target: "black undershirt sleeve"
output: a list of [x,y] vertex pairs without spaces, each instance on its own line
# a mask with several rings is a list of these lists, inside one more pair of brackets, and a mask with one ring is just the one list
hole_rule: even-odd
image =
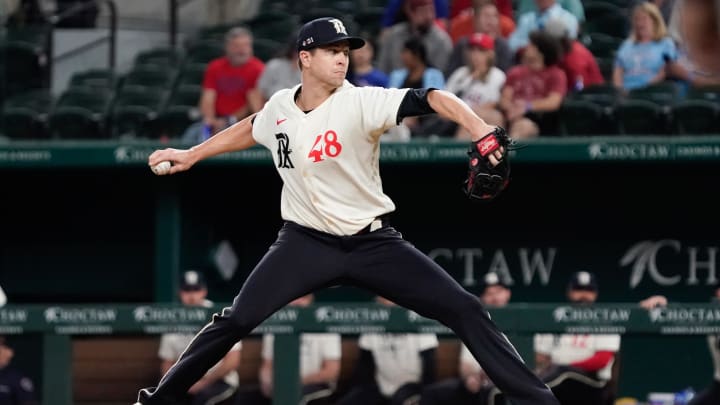
[[406,117],[423,115],[435,113],[435,112],[429,104],[427,98],[430,91],[437,90],[436,88],[421,88],[419,89],[409,89],[400,104],[397,114],[396,123],[398,124]]
[[428,385],[434,382],[436,378],[437,363],[436,362],[436,348],[431,348],[433,349],[428,349],[421,352],[420,353],[422,368],[422,372],[420,384],[424,386]]

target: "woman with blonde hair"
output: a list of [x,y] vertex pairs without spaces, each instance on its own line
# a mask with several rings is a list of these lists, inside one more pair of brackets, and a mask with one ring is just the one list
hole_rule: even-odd
[[620,47],[617,54],[613,74],[613,82],[615,86],[624,90],[631,90],[666,80],[666,67],[677,59],[677,52],[675,44],[669,35],[661,13],[655,4],[648,2],[640,4],[633,9],[631,35]]

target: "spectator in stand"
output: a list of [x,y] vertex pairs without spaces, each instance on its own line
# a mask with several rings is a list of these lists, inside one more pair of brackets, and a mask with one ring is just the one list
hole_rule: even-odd
[[499,12],[497,3],[493,0],[472,0],[472,6],[455,17],[451,19],[449,32],[452,40],[457,45],[458,41],[474,32],[482,32],[497,37],[507,38],[515,29],[515,23],[513,19]]
[[225,56],[215,59],[208,64],[202,86],[203,88],[200,101],[201,122],[191,125],[185,132],[183,140],[189,142],[200,142],[252,113],[247,101],[247,95],[255,87],[264,67],[263,62],[253,56],[253,37],[251,32],[244,28],[239,27],[229,30],[225,38]]
[[[301,404],[310,405],[321,405],[330,403],[330,399],[334,392],[340,372],[341,346],[341,336],[333,333],[301,333],[300,338],[300,376],[302,393]],[[262,363],[259,373],[260,389],[241,390],[235,403],[242,405],[270,405],[272,401],[272,396],[275,383],[273,379],[274,369],[274,334],[264,334],[262,342]],[[314,300],[314,294],[311,293],[296,299],[287,305],[298,307],[306,307],[312,304]]]
[[604,79],[594,56],[581,42],[568,36],[569,27],[565,25],[566,21],[560,18],[553,17],[548,20],[543,30],[560,41],[563,52],[563,56],[559,62],[559,66],[565,73],[567,78],[568,92],[581,91],[584,87],[603,83]]
[[401,54],[406,41],[411,38],[419,38],[427,50],[432,50],[432,53],[428,54],[428,58],[431,65],[441,70],[445,68],[452,49],[452,42],[448,34],[434,24],[435,14],[435,7],[432,0],[407,0],[406,5],[409,21],[396,24],[390,28],[388,33],[381,38],[378,68],[386,73],[403,67]]
[[[579,24],[582,24],[585,20],[584,8],[581,0],[557,0],[558,5],[572,14],[577,20]],[[532,0],[519,0],[517,11],[518,15],[522,15],[531,12],[536,12],[538,9],[538,5],[536,1]]]
[[[609,398],[605,388],[611,377],[615,354],[620,350],[621,336],[616,334],[537,334],[534,338],[536,365],[538,373],[551,389],[562,405],[580,404],[587,405],[603,405],[607,403],[614,403],[614,398]],[[572,304],[580,306],[591,305],[596,302],[598,295],[598,286],[594,273],[581,271],[573,274],[568,285],[567,298]]]
[[[388,88],[430,88],[445,89],[445,80],[442,72],[432,66],[428,60],[426,48],[419,38],[411,38],[405,42],[401,55],[403,68],[393,70],[389,76]],[[409,137],[422,137],[435,134],[439,131],[438,127],[444,127],[445,120],[435,115],[408,117],[403,120],[402,125],[390,130],[389,134],[396,135],[401,140],[406,140],[408,134],[403,133],[409,130]]]
[[[404,405],[417,404],[422,388],[434,381],[436,374],[436,351],[438,340],[435,334],[400,333],[388,334],[361,334],[358,340],[360,353],[355,366],[354,385],[335,405]],[[393,302],[381,297],[377,297],[378,303],[388,306],[395,306]]]
[[[714,372],[711,384],[692,398],[687,405],[715,405],[720,404],[720,335],[707,335],[707,342],[713,365]],[[667,297],[660,295],[654,295],[640,302],[640,305],[647,310],[651,310],[654,308],[667,306],[668,302]],[[720,287],[716,286],[711,301],[716,304],[720,304]]]
[[[464,12],[472,10],[473,6],[474,0],[453,0],[450,11],[450,18],[452,19],[459,16]],[[511,20],[509,21],[514,21],[512,0],[494,0],[494,4],[495,3],[501,15]]]
[[247,95],[247,100],[250,111],[259,111],[270,97],[277,91],[286,88],[291,88],[300,82],[301,75],[297,60],[296,42],[297,34],[293,33],[287,42],[285,48],[281,50],[281,54],[269,60],[265,66],[257,82],[257,86],[249,91]]
[[510,136],[517,139],[522,139],[536,136],[542,134],[554,134],[558,132],[558,118],[557,114],[567,90],[567,80],[565,74],[557,65],[561,56],[561,50],[558,41],[545,32],[537,31],[530,34],[530,43],[523,52],[521,64],[510,69],[501,95],[500,108],[504,112]]
[[534,0],[537,10],[521,14],[518,20],[516,29],[509,38],[509,45],[512,52],[517,52],[524,48],[528,43],[530,33],[542,29],[550,17],[555,17],[561,18],[566,21],[566,26],[569,27],[568,32],[569,39],[576,39],[579,29],[579,24],[577,18],[571,13],[563,8],[554,0]]
[[[237,390],[239,382],[239,377],[236,371],[240,363],[241,342],[237,342],[226,355],[188,390],[191,397],[189,404],[196,405],[212,405],[226,400],[234,395]],[[187,271],[183,274],[180,284],[179,295],[182,305],[190,307],[212,307],[212,302],[206,299],[208,291],[204,278],[201,273],[194,271]],[[166,333],[161,336],[160,345],[158,351],[158,355],[161,360],[161,374],[165,374],[177,360],[194,337],[194,333]]]
[[[503,125],[503,115],[498,109],[502,88],[505,83],[506,75],[494,65],[495,52],[493,38],[483,33],[475,33],[468,39],[468,64],[457,69],[449,78],[447,84],[447,90],[453,92],[472,108],[474,112],[491,125]],[[470,140],[470,135],[463,128],[457,128],[455,135],[457,139]]]
[[495,64],[500,70],[505,71],[511,67],[514,58],[506,40],[500,35],[498,30],[499,24],[499,15],[498,10],[495,4],[492,0],[474,0],[474,11],[472,17],[473,29],[463,34],[463,37],[458,40],[451,55],[445,72],[448,76],[453,72],[462,66],[467,65],[468,45],[468,38],[474,33],[483,33],[493,38]]
[[720,5],[716,2],[697,0],[676,0],[676,7],[672,14],[671,23],[678,37],[679,42],[687,55],[688,64],[689,81],[696,85],[715,84],[720,83]]
[[[14,356],[14,350],[8,345],[4,336],[0,336],[0,404],[7,405],[38,405],[39,403],[36,398],[35,389],[33,382],[25,373],[12,366],[11,362]],[[48,400],[47,402],[53,402]]]
[[[388,0],[387,4],[385,7],[381,22],[382,31],[381,32],[381,36],[388,32],[389,29],[394,25],[408,20],[407,8],[406,7],[410,0]],[[448,4],[448,0],[433,0],[433,2],[436,12],[435,22],[440,28],[445,30],[449,21],[448,14],[449,9]]]
[[[432,384],[423,389],[419,405],[442,405],[446,404],[459,405],[485,405],[491,402],[499,392],[484,372],[465,345],[461,343],[458,373],[459,377],[446,379]],[[496,273],[490,271],[484,278],[483,289],[479,298],[486,308],[500,308],[507,305],[511,297],[511,291],[508,285],[504,283]]]
[[677,60],[677,51],[674,43],[667,33],[667,29],[659,10],[653,3],[645,2],[633,8],[631,36],[620,47],[617,53],[613,74],[613,82],[615,86],[625,91],[643,87],[664,81],[668,77],[666,68]]
[[388,76],[374,66],[374,46],[371,41],[365,41],[365,45],[358,49],[352,50],[350,54],[350,69],[348,75],[348,80],[356,86],[367,86],[388,87]]

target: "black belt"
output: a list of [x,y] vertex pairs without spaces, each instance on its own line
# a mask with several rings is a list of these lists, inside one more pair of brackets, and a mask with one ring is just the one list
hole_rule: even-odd
[[[382,229],[390,226],[389,215],[382,215],[377,217],[369,224],[354,235],[360,235],[370,233],[376,230]],[[372,231],[373,224],[376,221],[380,221],[380,226]]]

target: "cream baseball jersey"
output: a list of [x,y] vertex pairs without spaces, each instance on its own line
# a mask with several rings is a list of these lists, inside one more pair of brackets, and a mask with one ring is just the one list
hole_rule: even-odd
[[[342,352],[341,341],[341,337],[339,334],[323,333],[304,333],[300,335],[300,376],[306,376],[315,373],[322,369],[324,360],[340,360]],[[262,344],[262,358],[269,360],[273,359],[274,335],[270,334],[264,334]]]
[[392,396],[396,390],[405,384],[420,382],[423,370],[420,353],[438,346],[438,340],[435,334],[364,334],[359,337],[358,346],[362,349],[372,352],[376,368],[376,381],[382,394],[386,396]]
[[[607,351],[616,352],[620,350],[621,336],[614,334],[598,334],[594,335],[580,334],[564,334],[560,335],[548,334],[538,334],[534,336],[534,346],[536,352],[549,355],[553,363],[560,365],[569,365],[572,363],[585,360],[591,357],[598,351]],[[612,360],[603,369],[599,370],[597,374],[599,379],[609,380],[611,376]]]
[[301,85],[279,91],[273,95],[254,119],[252,133],[254,140],[272,152],[275,165],[283,181],[281,204],[281,218],[318,230],[335,235],[353,235],[368,225],[377,217],[395,210],[395,205],[383,191],[379,170],[379,136],[389,128],[397,124],[397,111],[408,89],[387,89],[376,87],[356,87],[347,81],[314,110],[306,113],[296,105],[295,96]]

